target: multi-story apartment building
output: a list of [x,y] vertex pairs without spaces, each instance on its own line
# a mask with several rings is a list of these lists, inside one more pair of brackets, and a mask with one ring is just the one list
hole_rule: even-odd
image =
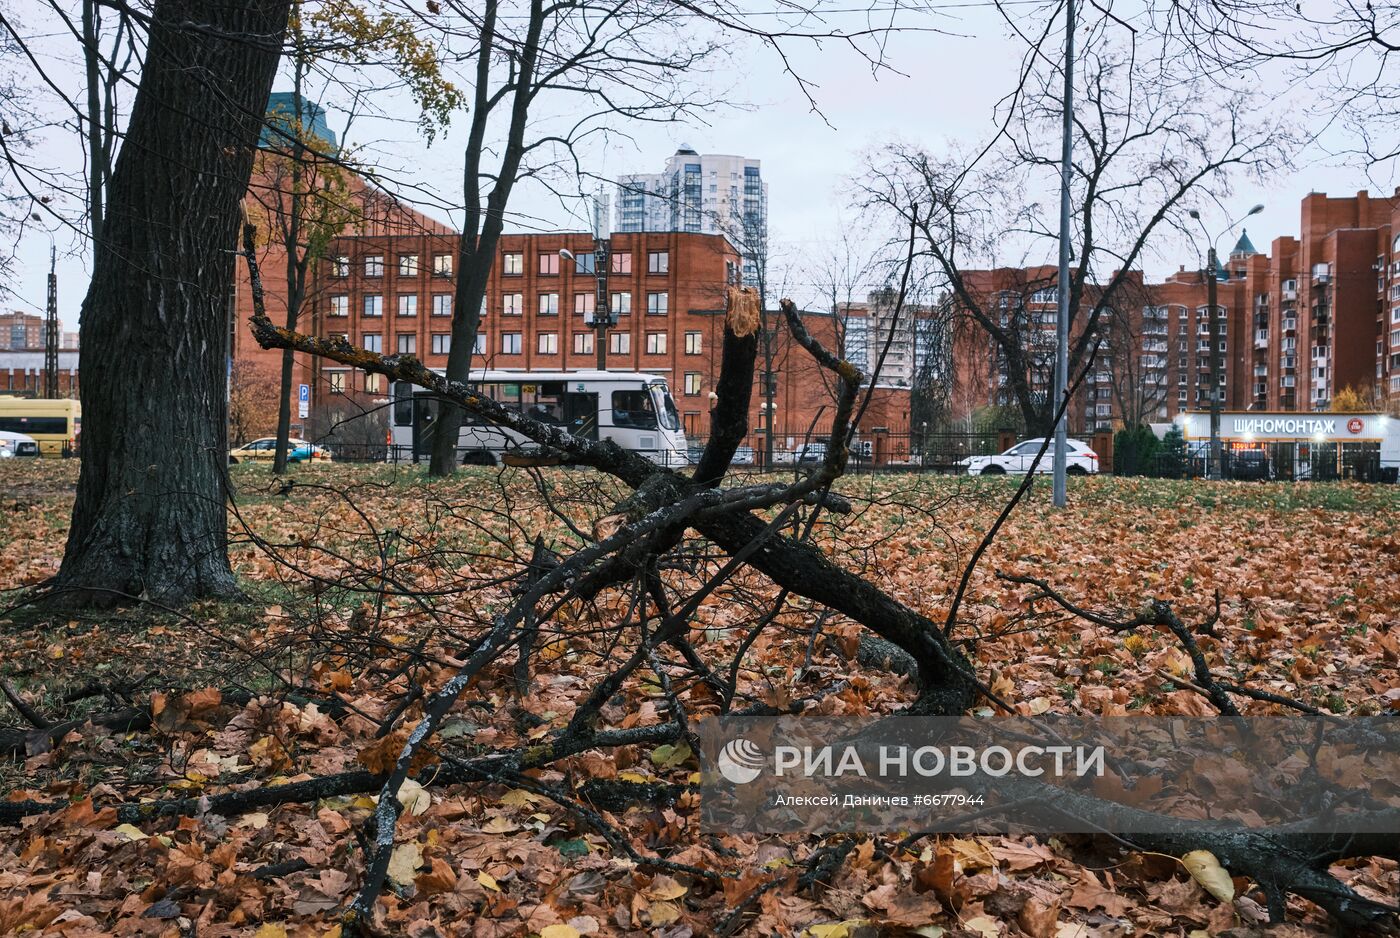
[[712,154],[702,155],[683,145],[667,162],[664,172],[653,174],[635,174],[622,177],[618,182],[616,231],[626,233],[675,231],[688,233],[722,235],[741,249],[744,283],[757,286],[766,248],[768,188],[762,178],[760,161],[739,156]]
[[[609,369],[653,372],[667,378],[689,433],[707,432],[710,394],[718,376],[727,286],[736,276],[740,256],[723,237],[672,232],[613,234],[607,283],[609,302],[619,322],[607,332],[606,364]],[[414,354],[430,367],[445,368],[451,346],[457,238],[441,233],[347,236],[334,240],[316,278],[311,328],[322,335],[340,335],[374,352]],[[586,264],[561,257],[561,248],[592,261],[591,233],[505,234],[488,284],[476,346],[478,367],[508,370],[584,370],[596,368],[598,331],[590,324],[596,301],[596,277]],[[308,369],[317,394],[385,394],[379,376],[355,373],[330,362],[314,361]]]

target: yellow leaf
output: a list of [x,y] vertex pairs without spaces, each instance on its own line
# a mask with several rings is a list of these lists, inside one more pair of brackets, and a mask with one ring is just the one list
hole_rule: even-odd
[[114,833],[122,836],[124,840],[130,841],[146,839],[147,835],[135,826],[129,823],[125,823],[114,828]]
[[650,923],[652,927],[659,927],[671,924],[680,918],[680,909],[674,902],[666,901],[658,901],[651,904],[649,910]]
[[581,938],[581,933],[569,924],[556,924],[544,927],[540,933],[540,938]]
[[254,938],[287,938],[287,931],[283,926],[270,923],[265,923],[259,927],[254,934]]
[[485,888],[497,892],[502,892],[494,877],[484,871],[480,871],[477,876],[477,882]]
[[247,826],[257,830],[263,829],[269,823],[269,817],[266,813],[258,812],[243,815],[233,826]]
[[999,924],[991,918],[985,915],[981,915],[967,920],[963,924],[964,928],[977,933],[987,938],[998,938],[1001,932]]
[[834,922],[810,925],[806,930],[808,935],[812,938],[849,938],[850,928],[846,922]]
[[677,899],[685,895],[688,888],[671,877],[664,875],[658,875],[653,881],[650,887],[645,890],[645,895],[652,899],[663,900]]
[[634,771],[624,771],[618,773],[618,780],[634,783],[646,783],[651,780],[639,773]]
[[338,924],[322,934],[321,938],[342,938],[342,926]]
[[514,822],[502,816],[492,816],[482,827],[483,832],[491,834],[500,834],[509,833],[518,830],[519,826]]
[[1193,878],[1209,893],[1222,902],[1231,902],[1235,895],[1233,883],[1228,873],[1223,869],[1218,860],[1209,850],[1196,850],[1184,855],[1180,860]]
[[418,869],[422,863],[422,848],[417,842],[397,845],[392,852],[387,871],[389,879],[398,885],[405,887],[413,883]]
[[414,816],[421,815],[427,811],[431,804],[431,796],[422,785],[411,779],[405,779],[399,787],[397,799],[405,811]]
[[521,807],[537,803],[540,798],[531,792],[521,789],[513,789],[500,798],[499,804],[508,806]]

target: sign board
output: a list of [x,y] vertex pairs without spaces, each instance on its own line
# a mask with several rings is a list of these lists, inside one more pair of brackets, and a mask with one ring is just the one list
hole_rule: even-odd
[[[1366,440],[1373,441],[1386,437],[1388,416],[1376,414],[1229,412],[1220,414],[1220,438],[1232,442],[1305,441],[1345,442]],[[1176,420],[1187,440],[1202,440],[1210,438],[1210,414],[1193,412],[1179,415]]]
[[310,386],[306,384],[300,384],[298,391],[298,419],[307,419],[309,415]]

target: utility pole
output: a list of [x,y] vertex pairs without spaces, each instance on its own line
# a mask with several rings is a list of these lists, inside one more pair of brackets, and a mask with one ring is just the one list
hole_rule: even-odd
[[1209,322],[1208,329],[1210,348],[1210,384],[1209,399],[1210,433],[1207,478],[1217,480],[1222,476],[1222,445],[1220,435],[1220,426],[1223,397],[1221,385],[1221,359],[1220,342],[1223,311],[1218,308],[1218,255],[1216,244],[1220,236],[1227,234],[1247,218],[1264,211],[1264,204],[1257,204],[1217,236],[1211,236],[1199,211],[1192,209],[1187,214],[1199,224],[1208,244],[1205,275],[1208,289],[1207,303]]
[[1209,402],[1210,430],[1208,478],[1218,480],[1222,473],[1222,451],[1220,434],[1221,412],[1221,388],[1220,384],[1221,358],[1219,346],[1221,318],[1218,303],[1217,253],[1213,243],[1208,249],[1207,260],[1207,272],[1210,357],[1210,381],[1211,385]]
[[[1058,309],[1057,322],[1057,346],[1054,379],[1054,395],[1050,404],[1052,413],[1060,412],[1068,387],[1068,350],[1070,319],[1069,265],[1071,254],[1071,209],[1070,205],[1072,161],[1074,29],[1075,25],[1074,0],[1066,0],[1066,33],[1064,69],[1062,162],[1060,208],[1059,265],[1057,284]],[[1065,406],[1054,427],[1053,474],[1053,505],[1061,509],[1067,505],[1067,420],[1069,407]]]
[[59,327],[57,301],[56,247],[51,244],[51,262],[47,285],[47,301],[45,325],[45,378],[43,392],[45,398],[54,399],[59,397],[58,353],[59,349]]

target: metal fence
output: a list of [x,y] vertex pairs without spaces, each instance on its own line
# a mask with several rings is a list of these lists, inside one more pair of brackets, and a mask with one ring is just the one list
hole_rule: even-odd
[[1143,459],[1132,453],[1120,453],[1114,470],[1118,475],[1166,478],[1215,478],[1242,481],[1346,481],[1394,483],[1398,480],[1395,466],[1382,466],[1379,450],[1374,444],[1272,442],[1246,445],[1223,445],[1217,472],[1208,443],[1193,442],[1177,451],[1159,451]]

